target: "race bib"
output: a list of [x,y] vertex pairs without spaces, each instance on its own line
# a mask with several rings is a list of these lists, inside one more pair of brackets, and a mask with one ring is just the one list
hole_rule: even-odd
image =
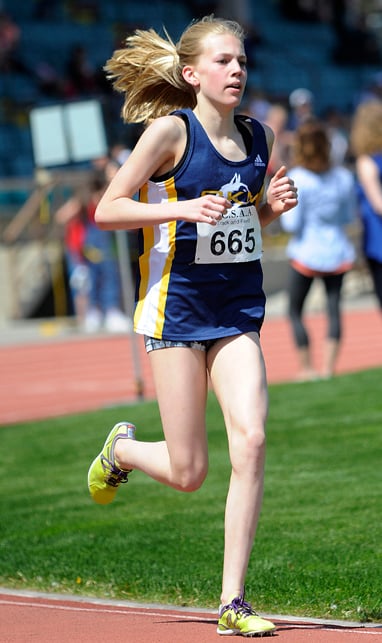
[[215,226],[207,223],[197,223],[197,238],[195,262],[204,264],[217,263],[228,263],[253,261],[259,259],[262,254],[262,241],[260,224],[256,208],[252,205],[238,207],[234,205]]

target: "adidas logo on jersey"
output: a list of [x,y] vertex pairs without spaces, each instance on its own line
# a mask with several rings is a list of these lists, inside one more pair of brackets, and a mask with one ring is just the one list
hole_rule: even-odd
[[258,153],[255,159],[254,164],[256,166],[266,167],[265,166],[265,164],[261,158],[259,154]]

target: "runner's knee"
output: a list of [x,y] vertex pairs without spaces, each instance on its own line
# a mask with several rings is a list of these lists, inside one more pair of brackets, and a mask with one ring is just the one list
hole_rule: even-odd
[[192,492],[198,490],[202,485],[207,476],[208,466],[206,462],[202,462],[200,463],[195,463],[185,466],[179,466],[173,469],[174,475],[174,481],[178,489],[185,492]]

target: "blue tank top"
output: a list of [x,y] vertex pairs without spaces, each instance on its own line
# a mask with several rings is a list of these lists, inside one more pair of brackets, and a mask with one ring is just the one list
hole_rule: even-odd
[[139,267],[137,281],[134,326],[136,332],[160,339],[189,341],[215,339],[252,331],[259,332],[264,318],[265,298],[262,286],[263,277],[260,260],[261,252],[261,234],[256,208],[262,195],[268,158],[268,149],[264,129],[258,121],[245,116],[234,117],[239,129],[247,127],[242,121],[247,121],[252,129],[251,143],[247,158],[237,162],[227,160],[215,149],[201,124],[189,108],[173,112],[186,121],[188,141],[182,160],[172,172],[164,177],[150,179],[140,191],[139,201],[153,203],[194,199],[208,193],[223,195],[231,201],[232,207],[217,226],[178,221],[142,228],[139,232]]
[[[360,207],[360,211],[363,223],[363,245],[364,253],[367,258],[373,259],[382,262],[382,216],[374,210],[361,185],[358,182],[358,194]],[[382,154],[371,155],[373,160],[376,164],[379,172],[379,178],[382,184]]]

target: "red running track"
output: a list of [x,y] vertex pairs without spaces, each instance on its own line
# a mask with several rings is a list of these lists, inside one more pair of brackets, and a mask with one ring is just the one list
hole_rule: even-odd
[[[187,610],[157,606],[145,606],[113,602],[92,601],[23,593],[18,594],[14,593],[7,594],[5,590],[0,590],[0,643],[28,643],[34,641],[41,643],[106,643],[116,640],[122,640],[130,643],[216,643],[223,638],[216,634],[217,621],[216,614],[207,611]],[[314,619],[302,620],[277,617],[273,619],[277,627],[275,635],[261,640],[279,641],[283,643],[376,643],[382,640],[382,629],[378,626],[364,626],[352,623],[326,622]]]
[[[102,335],[94,337],[77,335],[51,336],[52,328],[47,324],[41,324],[40,332],[34,340],[15,342],[0,346],[0,424],[8,424],[94,410],[106,406],[128,403],[138,399],[138,389],[143,388],[144,399],[153,399],[155,394],[148,359],[144,350],[141,337],[134,337]],[[382,317],[378,309],[345,311],[343,316],[344,336],[337,370],[339,374],[382,366]],[[270,383],[291,381],[296,377],[297,369],[296,353],[292,342],[289,324],[284,317],[271,317],[265,321],[262,332],[262,345],[267,365],[268,379]],[[325,317],[321,314],[307,316],[307,322],[311,333],[313,355],[318,370],[320,367],[320,352],[325,333]]]

